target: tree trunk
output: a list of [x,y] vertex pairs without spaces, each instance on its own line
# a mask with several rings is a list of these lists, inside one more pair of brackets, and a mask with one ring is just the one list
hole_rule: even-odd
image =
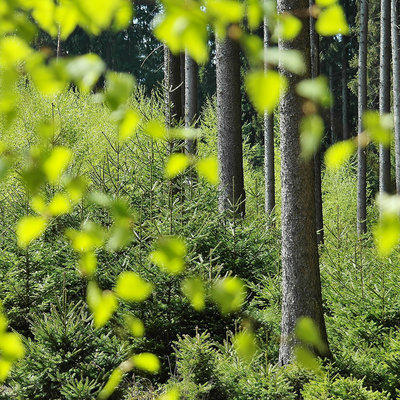
[[[362,120],[362,116],[367,107],[367,44],[368,22],[368,0],[361,0],[360,11],[360,37],[359,41],[358,80],[358,133],[359,135],[363,132]],[[358,143],[358,168],[357,181],[358,185],[357,192],[357,231],[359,236],[366,233],[366,149],[361,138]]]
[[399,14],[400,9],[399,8],[398,0],[392,0],[391,5],[392,5],[391,9],[392,45],[393,75],[393,102],[395,145],[396,180],[396,190],[397,194],[400,194],[400,67],[399,63],[400,59],[400,48],[399,25],[400,21]]
[[[320,147],[314,157],[314,193],[315,203],[316,221],[317,241],[318,245],[324,243],[323,211],[322,197],[321,166],[321,150]],[[319,75],[320,71],[319,39],[319,36],[315,29],[315,19],[310,15],[310,48],[311,76],[314,80]],[[310,9],[315,4],[314,0],[309,1]]]
[[164,44],[164,76],[165,88],[166,122],[166,126],[175,126],[183,119],[182,108],[182,93],[183,87],[181,73],[181,66],[180,55],[173,55],[167,46]]
[[342,81],[342,130],[343,140],[346,140],[350,138],[350,132],[348,118],[348,109],[349,105],[348,94],[347,80],[348,58],[348,40],[347,36],[343,36],[342,45],[342,77],[341,75]]
[[245,212],[245,196],[243,170],[242,147],[242,135],[240,77],[240,52],[238,43],[227,37],[222,41],[217,41],[216,46],[216,71],[217,95],[218,139],[218,154],[220,181],[219,194],[219,211],[233,210],[238,215],[244,216]]
[[[380,74],[379,107],[380,114],[389,113],[390,111],[390,0],[381,0],[380,36]],[[379,145],[379,192],[390,192],[390,170],[391,166],[390,159],[390,146]]]
[[[315,224],[314,179],[313,161],[304,161],[300,156],[300,150],[299,124],[302,117],[302,102],[295,92],[295,88],[300,78],[294,74],[283,71],[288,81],[288,90],[281,100],[280,111],[281,155],[282,213],[282,286],[283,290],[282,299],[282,314],[281,333],[282,337],[279,355],[279,361],[281,365],[291,362],[293,355],[293,347],[296,342],[293,338],[296,322],[300,317],[305,316],[312,318],[320,329],[322,337],[326,340],[326,332],[322,306],[321,286]],[[298,37],[290,43],[279,40],[279,47],[281,51],[293,49],[303,52],[305,56],[307,71],[304,78],[310,77],[310,31],[309,18],[303,18],[303,28]],[[309,0],[278,0],[278,13],[308,10]]]
[[[186,53],[185,58],[185,127],[189,128],[195,124],[197,116],[198,111],[197,98],[197,81],[198,67],[196,62]],[[196,140],[191,139],[186,141],[186,151],[190,154],[196,154],[197,149],[197,145]]]
[[338,136],[336,128],[335,119],[335,98],[333,94],[333,85],[334,87],[333,78],[333,68],[332,64],[329,64],[328,70],[329,78],[329,88],[332,95],[332,100],[330,106],[330,124],[331,140],[331,144],[335,144],[338,140]]
[[[274,115],[272,111],[271,113],[264,113],[264,162],[265,184],[265,212],[270,215],[273,211],[275,207],[275,170],[274,165],[275,161],[274,152]],[[270,45],[270,35],[265,19],[264,24],[264,49],[267,50]],[[267,68],[267,63],[265,63],[265,71]]]

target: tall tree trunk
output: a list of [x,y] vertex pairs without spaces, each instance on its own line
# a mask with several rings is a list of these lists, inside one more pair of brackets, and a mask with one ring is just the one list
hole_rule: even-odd
[[[381,0],[380,36],[380,79],[379,102],[379,108],[380,114],[389,113],[390,111],[390,28],[390,8],[391,10],[390,0]],[[390,159],[390,146],[379,145],[379,192],[390,192],[390,170],[391,166]]]
[[[321,165],[321,149],[320,147],[314,157],[314,191],[315,205],[316,221],[317,241],[318,245],[324,243],[323,211],[322,196]],[[315,19],[310,15],[310,48],[311,76],[314,80],[319,75],[320,71],[319,36],[315,29]],[[314,0],[309,0],[310,9],[315,4]]]
[[329,88],[332,95],[332,100],[330,106],[330,126],[331,140],[331,144],[335,144],[338,140],[338,134],[336,129],[335,114],[335,98],[333,94],[333,89],[334,85],[333,80],[334,80],[333,75],[333,68],[332,64],[329,64],[328,70],[329,78]]
[[[358,133],[359,135],[363,132],[362,118],[363,114],[367,107],[367,45],[368,23],[368,0],[361,0],[360,9],[360,37],[359,42],[358,79]],[[358,147],[358,167],[357,182],[358,186],[357,191],[357,231],[359,236],[366,232],[366,149],[365,145],[359,136]]]
[[175,126],[183,119],[182,106],[182,93],[183,87],[181,73],[181,66],[180,55],[173,55],[167,46],[164,44],[164,76],[165,88],[166,122],[167,126]]
[[392,0],[391,5],[392,49],[393,71],[393,102],[395,145],[396,180],[396,190],[397,194],[400,194],[400,64],[399,66],[400,58],[400,38],[399,34],[400,32],[399,27],[400,21],[399,14],[400,10],[399,5],[399,0]]
[[[272,111],[271,113],[264,113],[264,165],[265,187],[265,212],[270,215],[273,211],[275,207],[275,170],[274,163],[275,165],[274,146],[274,115]],[[269,34],[266,18],[264,24],[264,49],[267,50],[270,45],[270,32]],[[267,63],[265,63],[265,69],[267,69]]]
[[350,133],[348,117],[348,109],[349,105],[348,94],[347,80],[348,58],[348,37],[343,35],[342,46],[342,72],[341,76],[342,84],[342,130],[343,140],[346,140],[350,138]]
[[[197,97],[198,93],[197,90],[198,86],[197,81],[198,67],[196,62],[186,53],[185,56],[185,127],[190,128],[196,121],[198,110]],[[197,148],[197,144],[195,139],[191,139],[186,141],[186,151],[191,154],[196,154]]]
[[[326,341],[326,332],[322,306],[321,286],[315,224],[314,179],[313,160],[305,161],[300,156],[300,150],[299,124],[302,117],[302,102],[295,92],[295,88],[300,78],[294,74],[283,71],[288,81],[288,90],[281,100],[280,111],[281,155],[282,213],[282,286],[283,290],[282,299],[282,314],[281,333],[282,337],[279,355],[279,361],[281,365],[289,363],[293,357],[293,347],[295,342],[293,338],[296,321],[303,316],[307,316],[313,319],[321,331],[322,336]],[[294,49],[303,52],[305,56],[307,72],[304,77],[310,77],[310,32],[309,17],[302,19],[303,27],[298,37],[292,42],[279,41],[279,50],[284,51]],[[308,0],[278,0],[278,13],[291,12],[301,10],[298,14],[303,16],[303,10],[308,9],[309,4]]]
[[220,181],[219,194],[219,209],[221,212],[227,210],[232,210],[239,215],[244,216],[245,212],[245,198],[243,168],[242,149],[242,135],[240,79],[240,52],[238,43],[232,40],[228,36],[222,41],[217,40],[216,47],[216,71],[217,95],[218,139],[218,154]]

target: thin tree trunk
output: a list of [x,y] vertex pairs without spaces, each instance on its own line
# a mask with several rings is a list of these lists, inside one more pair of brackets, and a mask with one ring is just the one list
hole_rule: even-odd
[[400,67],[399,63],[400,59],[400,46],[399,25],[400,21],[399,14],[399,5],[398,0],[392,0],[391,5],[391,14],[392,22],[391,20],[392,34],[392,49],[393,71],[393,102],[395,145],[396,180],[396,190],[397,194],[400,194]]
[[[282,365],[291,362],[293,357],[293,347],[295,343],[293,339],[295,325],[298,319],[303,316],[307,316],[313,319],[321,331],[322,336],[326,341],[326,332],[322,306],[321,286],[315,224],[314,179],[313,160],[305,161],[300,157],[300,150],[299,124],[302,117],[302,102],[295,92],[295,88],[301,77],[282,71],[288,80],[288,90],[281,100],[280,111],[281,155],[282,213],[282,305],[281,342],[278,362]],[[279,47],[282,52],[291,49],[300,50],[305,56],[307,72],[303,78],[310,77],[310,32],[309,17],[302,19],[303,27],[298,37],[290,43],[279,40]],[[278,0],[278,13],[290,12],[301,10],[298,14],[303,14],[302,11],[308,9],[309,0]]]
[[216,46],[216,67],[218,134],[218,155],[220,180],[219,195],[219,211],[233,210],[238,215],[244,216],[245,212],[245,198],[243,168],[242,149],[242,135],[240,79],[240,52],[238,43],[226,37],[224,41],[217,41]]
[[[362,116],[367,107],[367,45],[368,23],[368,0],[361,0],[360,11],[360,37],[359,41],[358,80],[358,133],[359,135],[363,132]],[[358,145],[358,168],[357,181],[358,185],[357,192],[357,231],[359,236],[366,233],[366,152],[365,143],[359,138]]]
[[347,36],[343,36],[342,46],[342,77],[341,75],[342,81],[342,130],[343,140],[346,140],[350,138],[350,134],[348,118],[348,109],[349,105],[348,94],[347,80],[348,58],[348,40]]
[[[197,92],[198,86],[197,81],[198,67],[196,62],[186,53],[185,58],[185,127],[189,128],[195,124],[197,116],[198,111],[197,96]],[[186,141],[186,151],[191,154],[196,154],[197,148],[197,144],[196,140],[191,139]]]
[[[274,146],[274,115],[272,111],[271,113],[264,113],[264,162],[265,184],[265,212],[270,215],[273,211],[275,207],[275,170],[274,163],[275,165]],[[264,49],[267,50],[270,45],[270,34],[268,30],[267,22],[265,19],[264,24]],[[267,69],[267,63],[265,63],[265,69]]]
[[[389,113],[390,111],[390,8],[390,0],[381,0],[380,37],[380,79],[379,102],[379,108],[380,114]],[[391,166],[390,159],[390,146],[379,145],[379,192],[390,192],[390,170]]]
[[335,99],[333,93],[333,85],[334,87],[333,78],[333,68],[332,64],[329,64],[328,70],[329,78],[329,85],[330,91],[332,95],[332,100],[330,106],[330,124],[331,140],[331,144],[335,144],[338,140],[338,136],[335,123]]
[[[314,195],[315,201],[316,221],[317,241],[318,245],[324,243],[323,211],[322,196],[321,166],[321,165],[321,151],[320,147],[314,157]],[[311,76],[314,80],[319,75],[320,67],[319,42],[319,36],[315,29],[315,19],[310,15],[310,43],[311,65]],[[310,0],[309,4],[311,8],[315,3],[315,0]]]

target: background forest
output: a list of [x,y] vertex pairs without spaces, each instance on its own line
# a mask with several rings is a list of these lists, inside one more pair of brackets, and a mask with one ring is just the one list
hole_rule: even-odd
[[[31,1],[0,1],[0,110],[0,209],[0,399],[86,400],[93,399],[346,399],[400,399],[400,255],[397,244],[400,235],[399,208],[400,169],[399,82],[399,9],[397,0],[327,1],[220,1],[134,1],[134,16],[125,10],[130,1],[120,0],[114,11],[106,0],[99,3],[112,17],[104,23],[96,9],[75,2]],[[183,19],[183,27],[198,23],[204,43],[189,35],[179,45],[170,38],[169,18]],[[72,20],[50,11],[65,4],[83,19],[64,36],[63,31]],[[298,279],[302,294],[290,308],[287,294],[304,267],[306,272]],[[331,24],[320,20],[335,8]],[[316,297],[317,306],[314,314],[306,308]],[[285,321],[288,306],[293,315]],[[209,57],[201,52],[206,44]]]

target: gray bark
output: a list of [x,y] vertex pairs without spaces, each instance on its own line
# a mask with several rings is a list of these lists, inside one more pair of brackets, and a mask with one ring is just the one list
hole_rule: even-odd
[[336,130],[335,115],[335,100],[333,94],[333,69],[332,64],[329,64],[328,70],[329,78],[329,85],[330,91],[332,94],[332,100],[331,102],[329,112],[330,110],[330,126],[331,140],[331,144],[337,143],[338,139],[338,135]]
[[223,41],[217,41],[216,46],[216,71],[217,95],[218,139],[218,155],[220,180],[219,195],[219,211],[233,210],[238,215],[244,216],[245,210],[245,199],[242,150],[242,135],[240,79],[240,54],[239,45],[228,37]]
[[[314,193],[315,203],[316,221],[317,241],[318,245],[324,243],[323,211],[322,197],[321,166],[321,151],[320,148],[314,156]],[[315,29],[315,19],[310,15],[310,42],[311,72],[311,76],[314,80],[319,75],[320,71],[319,39],[319,36]],[[310,0],[309,4],[311,8],[315,3],[315,0]]]
[[[381,0],[380,36],[380,80],[379,103],[379,110],[381,114],[390,112],[390,28],[390,12],[391,8],[390,4],[390,0]],[[390,192],[390,183],[391,179],[390,174],[391,165],[390,160],[390,146],[379,145],[379,192]]]
[[[271,214],[275,207],[275,169],[274,165],[275,161],[274,150],[274,115],[272,111],[271,113],[264,113],[264,165],[265,187],[265,211],[267,214]],[[267,25],[266,19],[264,22],[264,49],[266,50],[270,45],[270,34]],[[267,69],[267,62],[263,68]]]
[[348,94],[347,80],[348,58],[348,37],[344,35],[342,45],[343,43],[342,52],[342,77],[341,75],[342,81],[342,130],[343,140],[346,140],[350,138],[349,124],[348,119],[348,109],[349,105]]
[[[300,78],[294,74],[282,71],[288,80],[288,90],[281,100],[280,111],[281,155],[282,213],[282,305],[281,342],[278,362],[282,365],[292,361],[295,341],[293,338],[296,321],[303,316],[307,316],[313,319],[321,331],[322,336],[326,341],[326,332],[322,307],[322,301],[318,254],[315,225],[314,180],[313,160],[305,161],[300,157],[300,150],[299,123],[302,117],[302,103],[295,92],[295,88]],[[280,50],[296,49],[304,53],[306,62],[307,72],[303,78],[310,78],[310,47],[309,18],[303,18],[303,28],[298,37],[292,42],[279,41]],[[278,13],[306,10],[309,5],[308,0],[278,0]]]
[[392,0],[391,5],[391,14],[392,22],[391,20],[392,34],[392,51],[393,73],[393,102],[395,147],[396,178],[396,190],[397,194],[400,194],[400,67],[399,63],[400,59],[400,46],[399,25],[400,21],[399,14],[399,0]]
[[[361,0],[360,11],[360,30],[359,49],[358,72],[358,133],[359,135],[363,132],[362,120],[362,116],[367,107],[367,45],[368,23],[368,0]],[[366,232],[366,149],[359,141],[358,146],[357,194],[357,231],[359,236]]]
[[[195,124],[197,116],[198,111],[197,96],[197,90],[198,86],[197,81],[198,67],[196,62],[186,53],[185,58],[185,127],[189,128]],[[186,151],[191,154],[196,154],[197,149],[197,145],[196,140],[186,140]]]
[[164,44],[164,79],[165,91],[166,113],[166,122],[167,126],[173,126],[178,124],[183,119],[182,106],[182,96],[183,84],[181,74],[181,66],[180,55],[173,55],[167,46]]

